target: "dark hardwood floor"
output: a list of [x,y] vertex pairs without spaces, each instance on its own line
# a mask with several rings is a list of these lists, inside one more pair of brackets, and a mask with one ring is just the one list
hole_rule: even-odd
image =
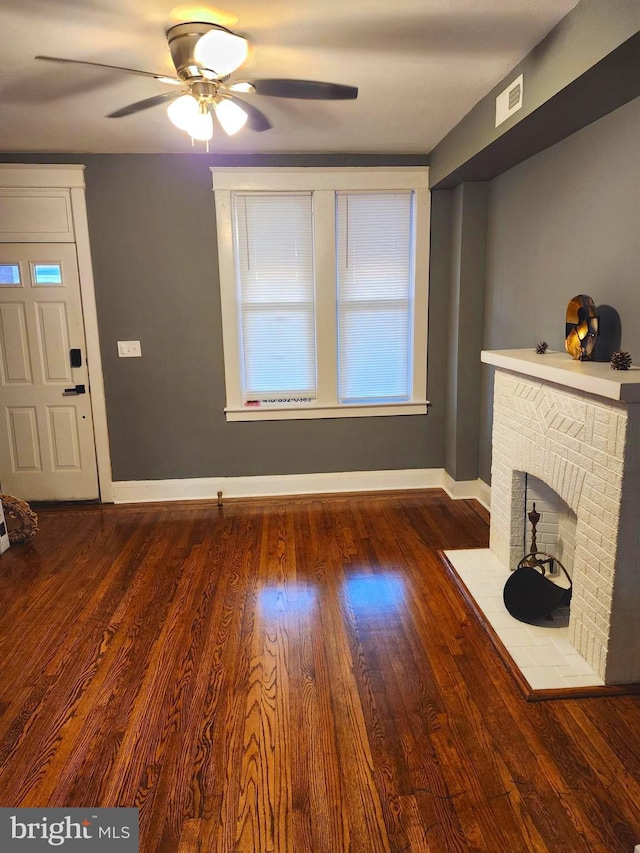
[[487,515],[474,501],[452,501],[436,489],[431,492],[227,503],[222,509],[206,503],[48,509],[39,511],[40,531],[31,544],[16,546],[0,558],[0,806],[139,806],[142,853],[282,853],[370,853],[374,851],[630,853],[640,840],[640,697],[623,697],[526,703],[448,577],[435,552],[439,548],[487,546]]

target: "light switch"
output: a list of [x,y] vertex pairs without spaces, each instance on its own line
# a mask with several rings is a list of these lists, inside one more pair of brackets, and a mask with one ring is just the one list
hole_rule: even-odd
[[140,341],[118,341],[118,353],[119,357],[141,357],[141,346]]

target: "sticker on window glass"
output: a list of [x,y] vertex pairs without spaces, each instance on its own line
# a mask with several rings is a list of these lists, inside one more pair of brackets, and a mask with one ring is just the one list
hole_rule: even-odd
[[61,265],[58,263],[48,263],[46,264],[32,264],[34,284],[47,286],[56,285],[62,285]]
[[20,286],[20,272],[18,264],[0,264],[0,286]]

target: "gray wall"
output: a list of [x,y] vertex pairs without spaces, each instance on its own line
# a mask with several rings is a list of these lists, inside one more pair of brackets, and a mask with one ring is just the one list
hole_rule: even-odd
[[[227,423],[223,411],[225,399],[214,205],[209,164],[201,157],[117,156],[90,159],[87,175],[88,199],[114,475],[115,480],[299,473],[440,466],[440,437],[433,435],[432,420],[425,416]],[[117,339],[141,339],[143,359],[119,359],[116,354]]]
[[[444,369],[442,355],[443,343],[435,333],[430,345],[429,393],[434,405],[429,415],[296,421],[227,423],[223,412],[225,397],[214,201],[210,169],[214,159],[203,155],[35,155],[27,157],[3,156],[4,161],[86,163],[87,201],[114,480],[124,480],[253,475],[437,467],[443,466]],[[425,158],[381,157],[271,157],[217,159],[223,165],[404,165],[425,163]],[[430,321],[437,330],[445,327],[447,281],[436,274],[431,290]],[[142,359],[118,359],[116,340],[141,340]]]
[[[591,295],[599,309],[604,336],[595,353],[607,360],[613,343],[630,352],[636,364],[640,362],[640,99],[635,100],[495,179],[490,185],[484,345],[487,349],[534,347],[539,338],[547,341],[551,349],[564,350],[564,328],[566,305],[579,292]],[[490,475],[491,370],[484,370],[480,463],[480,476],[488,482]],[[616,317],[621,319],[616,341]]]
[[480,355],[483,343],[483,336],[488,190],[488,184],[480,182],[463,184],[452,191],[450,289],[446,425],[445,470],[455,481],[475,480],[478,475],[478,445],[481,375]]

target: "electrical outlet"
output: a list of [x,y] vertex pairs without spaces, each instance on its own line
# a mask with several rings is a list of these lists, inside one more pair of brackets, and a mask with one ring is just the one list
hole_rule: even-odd
[[141,346],[140,341],[118,341],[118,353],[119,357],[141,357]]

